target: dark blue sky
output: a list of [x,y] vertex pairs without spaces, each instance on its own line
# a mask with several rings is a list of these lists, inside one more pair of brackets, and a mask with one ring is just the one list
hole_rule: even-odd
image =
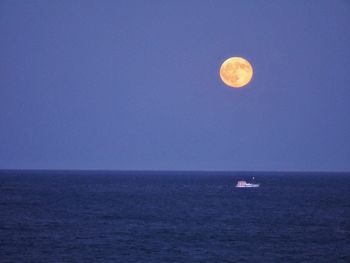
[[[267,170],[289,170],[350,171],[350,3],[344,0],[314,1],[198,1],[2,1],[0,8],[0,168],[86,169]],[[222,83],[218,74],[221,63],[230,56],[242,56],[250,61],[254,69],[253,79],[249,86],[239,90],[229,88]]]

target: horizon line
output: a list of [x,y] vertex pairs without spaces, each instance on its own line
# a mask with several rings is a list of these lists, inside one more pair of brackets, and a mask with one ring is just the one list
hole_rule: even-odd
[[0,173],[17,172],[43,172],[64,173],[62,172],[76,173],[80,172],[81,173],[85,172],[88,173],[97,173],[101,172],[108,173],[159,173],[157,174],[164,173],[198,173],[255,173],[290,173],[318,173],[316,174],[324,173],[322,174],[329,173],[336,173],[341,174],[350,173],[350,171],[330,171],[308,170],[195,170],[191,169],[185,170],[176,170],[154,169],[45,169],[41,168],[37,169],[12,169],[14,168],[6,169],[0,168]]

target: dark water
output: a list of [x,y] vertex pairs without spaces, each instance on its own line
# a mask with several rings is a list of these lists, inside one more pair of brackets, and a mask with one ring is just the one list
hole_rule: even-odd
[[0,175],[0,262],[7,262],[350,262],[350,174],[255,174],[256,180],[262,184],[259,189],[237,189],[232,186],[240,178],[250,178],[252,174],[151,174],[74,173],[68,174],[4,172]]

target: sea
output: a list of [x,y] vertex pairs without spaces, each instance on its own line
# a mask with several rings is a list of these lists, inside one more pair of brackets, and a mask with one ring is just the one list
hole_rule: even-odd
[[[211,172],[93,171],[0,171],[0,262],[188,262],[350,262],[350,174],[338,173]],[[259,188],[234,188],[238,179],[250,181],[252,177],[261,184]]]

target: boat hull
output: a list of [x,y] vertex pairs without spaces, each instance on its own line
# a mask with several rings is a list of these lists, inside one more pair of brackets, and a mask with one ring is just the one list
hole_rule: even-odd
[[236,188],[256,188],[261,186],[258,184],[252,184],[250,185],[236,185]]

